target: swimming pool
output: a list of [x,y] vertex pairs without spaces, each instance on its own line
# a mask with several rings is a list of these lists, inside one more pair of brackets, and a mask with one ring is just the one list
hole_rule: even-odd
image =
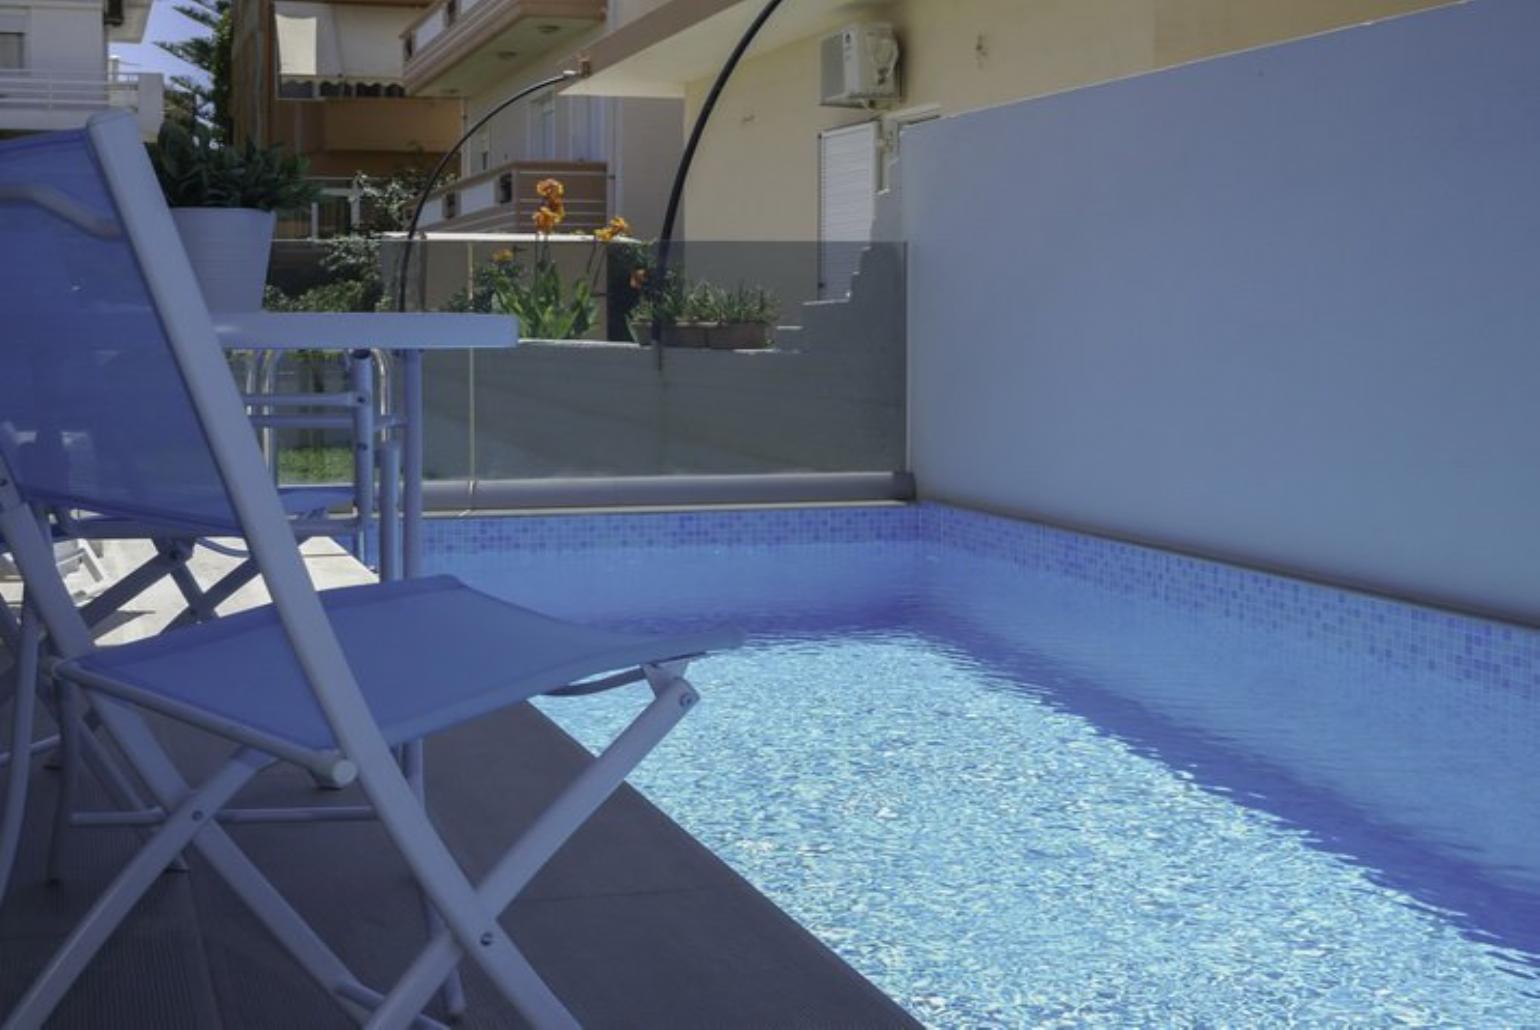
[[[428,533],[435,568],[554,614],[615,625],[672,627],[728,621],[750,631],[749,646],[695,666],[704,702],[633,778],[663,809],[924,1022],[935,1026],[1384,1024],[1493,1026],[1540,1023],[1540,742],[1540,634],[940,505],[435,521]],[[549,714],[586,744],[608,739],[640,698],[545,702]]]

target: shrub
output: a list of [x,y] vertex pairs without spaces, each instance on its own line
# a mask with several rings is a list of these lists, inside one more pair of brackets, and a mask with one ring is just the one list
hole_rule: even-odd
[[157,140],[148,150],[169,207],[255,208],[262,210],[282,210],[306,207],[316,199],[320,189],[307,178],[308,162],[276,146],[262,149],[249,141],[242,145],[217,145],[206,126],[187,127],[169,119],[163,123]]

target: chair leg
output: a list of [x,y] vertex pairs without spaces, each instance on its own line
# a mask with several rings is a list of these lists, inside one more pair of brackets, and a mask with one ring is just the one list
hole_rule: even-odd
[[98,584],[105,582],[108,577],[105,570],[89,542],[82,540],[79,555],[80,562],[94,582]]
[[[361,983],[241,850],[214,818],[203,820],[203,829],[189,842],[307,974],[353,1017],[363,1022],[384,997]],[[168,810],[178,805],[189,789],[173,762],[137,712],[124,703],[93,694],[92,701],[105,726],[158,802]],[[442,1024],[421,1016],[411,1024],[421,1030],[445,1030]]]
[[189,569],[183,564],[170,570],[169,575],[182,594],[187,607],[167,628],[174,628],[191,623],[206,621],[215,617],[214,606],[208,603],[206,594]]
[[272,759],[244,748],[200,789],[185,796],[151,839],[120,872],[72,932],[22,998],[7,1020],[6,1028],[40,1027],[106,940],[155,881],[170,860],[204,829],[216,825],[211,816]]
[[[477,890],[477,900],[494,918],[503,911],[556,851],[624,781],[629,774],[694,706],[699,697],[682,674],[682,663],[645,668],[656,697],[551,803],[496,865]],[[383,1030],[405,1026],[424,1007],[462,955],[461,946],[447,930],[435,934],[366,1025]],[[519,997],[508,998],[523,1010]],[[541,1020],[525,1012],[539,1026]]]
[[[246,584],[256,579],[260,571],[255,559],[246,559],[206,590],[200,591],[196,603],[189,600],[189,606],[168,625],[167,629],[180,628],[217,617],[217,609]],[[188,591],[184,588],[184,597]],[[192,578],[189,572],[187,579]]]
[[31,765],[31,738],[33,733],[41,640],[41,625],[35,614],[25,607],[20,622],[16,659],[10,770],[0,816],[0,901],[4,898],[19,850]]
[[158,547],[155,554],[81,607],[81,618],[94,629],[105,620],[116,613],[155,583],[172,574],[173,570],[185,565],[186,555],[181,549],[167,545]]
[[[402,764],[407,780],[418,800],[426,811],[425,742],[420,739],[407,743],[402,750]],[[459,1019],[467,1010],[467,1003],[458,964],[443,982],[441,993],[443,1004],[452,1019]],[[440,915],[420,886],[418,891],[424,908],[427,931],[430,938],[447,929]]]
[[[78,700],[71,718],[74,750],[70,762],[64,760],[64,740],[67,721],[56,696],[50,711],[61,730],[46,766],[60,772],[61,784],[77,784],[81,768],[88,769],[119,811],[162,814],[162,810],[146,801],[127,773],[94,733],[101,723],[94,710],[79,711]],[[56,830],[51,836],[47,861],[50,880],[57,881],[68,836]],[[69,795],[74,792],[72,787],[59,793],[55,815],[55,826],[63,818],[73,825],[74,805]],[[179,856],[168,866],[172,871],[186,872],[186,860]],[[149,831],[139,830],[143,839],[149,840]]]
[[0,645],[4,645],[6,650],[14,652],[19,639],[19,625],[16,614],[12,610],[7,602],[0,600]]
[[80,739],[84,729],[80,723],[78,687],[62,681],[56,681],[56,705],[61,741],[59,752],[61,763],[58,792],[47,855],[46,877],[49,883],[60,883],[65,840],[76,805],[80,767]]

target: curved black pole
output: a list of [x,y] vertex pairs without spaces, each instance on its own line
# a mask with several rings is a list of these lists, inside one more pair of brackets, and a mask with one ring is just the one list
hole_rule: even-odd
[[494,117],[513,104],[541,90],[579,76],[579,71],[564,70],[558,74],[532,84],[496,104],[464,132],[436,164],[419,194],[412,217],[407,228],[397,268],[397,287],[396,310],[401,313],[406,311],[407,281],[410,259],[421,217],[432,192],[451,160],[469,139]]
[[[659,238],[655,265],[657,282],[649,284],[653,291],[661,291],[666,284],[669,258],[676,221],[685,183],[705,128],[724,88],[753,40],[783,0],[768,0],[738,42],[715,79],[692,128],[675,174]],[[656,347],[660,347],[661,319],[655,308],[650,330],[651,343]]]

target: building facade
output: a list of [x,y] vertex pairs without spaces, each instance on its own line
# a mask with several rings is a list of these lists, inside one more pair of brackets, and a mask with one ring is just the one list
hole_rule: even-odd
[[236,4],[232,52],[232,116],[236,140],[283,145],[308,160],[312,174],[327,185],[331,200],[318,206],[309,232],[291,227],[290,235],[325,235],[348,228],[348,186],[358,174],[383,177],[432,166],[453,143],[461,131],[462,105],[458,99],[408,97],[403,78],[399,34],[424,8],[411,0],[300,2],[293,0],[243,0]]
[[132,110],[146,139],[155,137],[164,114],[164,86],[160,74],[122,72],[108,54],[109,43],[138,43],[144,36],[151,0],[42,0],[38,2],[0,2],[0,135],[79,128],[95,113],[109,109]]
[[[533,186],[544,177],[560,178],[567,188],[567,229],[594,228],[613,215],[623,215],[639,235],[655,234],[661,222],[668,184],[682,144],[682,99],[675,97],[628,98],[568,96],[551,91],[516,104],[494,117],[463,151],[459,181],[442,191],[426,212],[431,225],[439,231],[530,231],[530,218],[538,203]],[[400,37],[407,89],[413,95],[463,98],[471,122],[523,87],[573,65],[574,56],[596,40],[655,8],[660,0],[438,0],[418,16]]]
[[[929,119],[1114,79],[1449,2],[1445,0],[895,0],[856,4],[817,4],[792,1],[773,16],[721,99],[690,176],[684,204],[686,234],[694,240],[862,240],[870,235],[875,202],[906,126]],[[758,0],[665,0],[585,48],[592,74],[567,92],[595,95],[680,99],[685,125],[692,122],[721,63],[762,3]],[[823,39],[853,23],[885,23],[896,31],[899,96],[871,106],[832,106],[824,102],[830,84],[821,60]],[[938,197],[935,202],[956,207],[959,224],[987,233],[993,211],[1011,203],[1010,197]]]

